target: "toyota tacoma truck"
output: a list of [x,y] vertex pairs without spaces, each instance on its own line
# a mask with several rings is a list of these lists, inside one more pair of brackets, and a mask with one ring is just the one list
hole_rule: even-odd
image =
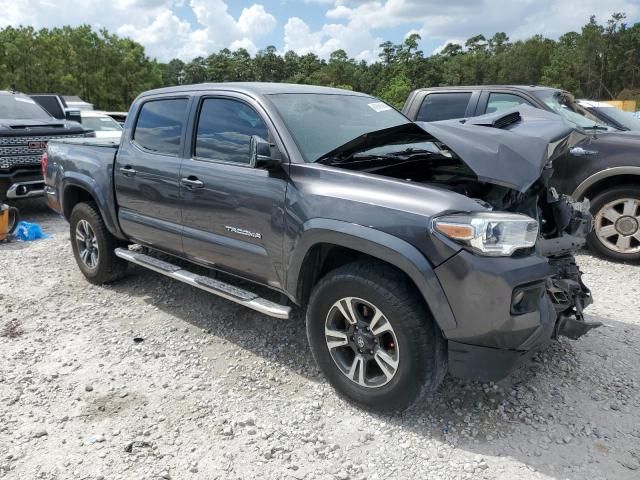
[[[577,338],[599,324],[585,320],[583,310],[592,300],[572,253],[583,244],[592,222],[587,202],[576,202],[548,187],[553,161],[578,141],[575,130],[556,115],[525,107],[469,123],[449,122],[420,126],[378,99],[360,93],[314,86],[259,83],[225,83],[174,87],[144,92],[133,103],[119,144],[103,140],[50,142],[44,159],[47,202],[70,222],[71,246],[79,268],[89,282],[100,284],[120,279],[131,262],[276,318],[288,318],[296,305],[306,311],[306,330],[312,354],[324,375],[339,393],[362,407],[382,411],[403,411],[437,388],[445,374],[481,380],[503,379],[526,357],[560,335]],[[246,280],[262,286],[247,289]]]
[[589,249],[605,258],[617,261],[640,262],[640,154],[640,136],[639,132],[621,131],[599,120],[578,104],[571,94],[559,89],[540,86],[486,86],[440,87],[419,89],[411,92],[402,111],[411,119],[422,122],[464,118],[499,112],[521,105],[525,105],[557,113],[578,130],[587,134],[584,140],[554,161],[554,173],[550,184],[560,192],[571,196],[577,200],[589,198],[594,219],[594,228],[587,238]]
[[4,91],[0,91],[0,201],[31,197],[42,196],[44,184],[41,168],[41,156],[46,147],[47,141],[53,138],[89,136],[94,134],[89,130],[85,129],[78,123],[55,119],[30,97],[19,93]]

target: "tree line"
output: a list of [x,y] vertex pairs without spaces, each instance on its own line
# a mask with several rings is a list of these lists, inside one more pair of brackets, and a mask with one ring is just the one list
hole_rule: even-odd
[[503,31],[488,38],[482,35],[471,36],[464,44],[450,43],[437,53],[426,55],[419,48],[420,36],[412,33],[402,43],[385,42],[380,45],[379,60],[369,63],[353,59],[343,50],[336,50],[325,60],[312,53],[301,55],[289,51],[281,55],[273,45],[252,55],[245,49],[223,49],[206,57],[198,57],[187,62],[177,59],[164,63],[148,58],[142,45],[110,33],[106,30],[94,31],[88,26],[36,30],[31,27],[6,27],[0,31],[0,87],[27,92],[57,93],[79,95],[100,109],[127,110],[132,100],[142,91],[156,87],[204,82],[241,81],[287,82],[334,86],[373,94],[399,107],[413,88],[444,85],[489,84],[536,84],[565,88],[578,97],[594,99],[631,99],[640,97],[640,23],[627,25],[624,13],[616,13],[603,25],[593,17],[577,32],[568,32],[555,41],[539,35],[523,40],[511,41]]

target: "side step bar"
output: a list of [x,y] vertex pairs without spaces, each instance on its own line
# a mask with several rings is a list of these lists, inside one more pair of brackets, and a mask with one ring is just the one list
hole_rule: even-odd
[[118,257],[149,269],[221,297],[275,318],[288,319],[291,308],[265,299],[252,292],[236,287],[232,285],[209,277],[196,274],[171,263],[140,253],[133,252],[127,249],[117,248],[115,253]]

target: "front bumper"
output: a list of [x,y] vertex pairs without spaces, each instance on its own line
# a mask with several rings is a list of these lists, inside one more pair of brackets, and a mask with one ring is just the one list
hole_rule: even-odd
[[[538,255],[529,255],[525,257],[482,257],[463,250],[436,268],[435,272],[446,295],[456,321],[456,327],[442,332],[449,343],[449,367],[451,375],[485,381],[498,380],[507,376],[530,353],[546,345],[553,337],[558,314],[546,291],[546,281],[553,273],[547,259]],[[515,295],[520,290],[539,292],[520,309],[514,307]]]
[[483,382],[497,381],[507,377],[525,360],[531,355],[532,351],[527,352],[470,345],[453,341],[448,341],[448,358],[449,374],[455,377],[470,379]]
[[7,199],[12,200],[18,199],[38,197],[43,195],[44,182],[41,171],[38,167],[37,169],[20,169],[10,172],[0,171],[0,201]]

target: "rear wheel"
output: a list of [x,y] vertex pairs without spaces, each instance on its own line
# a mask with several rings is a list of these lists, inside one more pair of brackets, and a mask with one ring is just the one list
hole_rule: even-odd
[[334,388],[349,400],[368,409],[385,412],[405,410],[418,402],[427,394],[436,390],[446,372],[446,362],[444,342],[418,292],[400,273],[384,265],[368,263],[354,263],[336,269],[321,280],[312,292],[307,311],[307,334],[313,355],[320,368]]
[[588,237],[588,245],[595,252],[602,256],[619,261],[640,261],[640,187],[630,186],[621,186],[604,191],[595,197],[591,203],[591,208],[594,218],[594,228]]
[[108,231],[96,206],[92,203],[79,203],[73,209],[70,219],[70,236],[75,259],[80,269],[89,282],[96,284],[102,284],[114,281],[124,276],[128,263],[115,255],[114,250],[122,243]]

